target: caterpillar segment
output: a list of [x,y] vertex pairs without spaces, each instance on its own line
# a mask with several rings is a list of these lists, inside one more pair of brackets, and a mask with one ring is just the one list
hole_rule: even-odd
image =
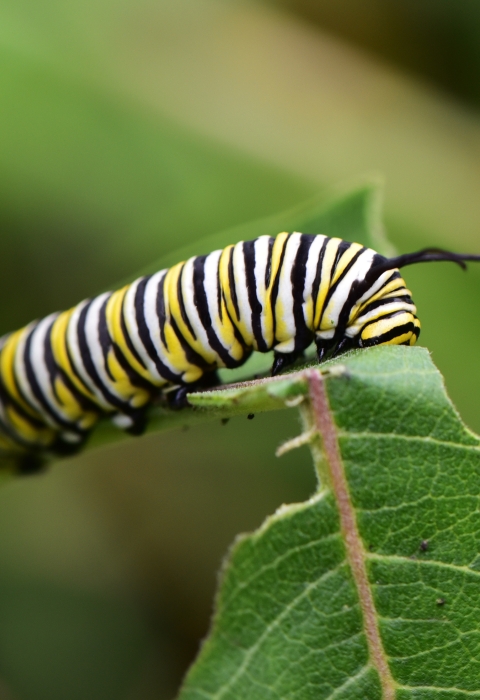
[[414,345],[420,332],[416,309],[398,269],[412,263],[448,260],[464,266],[467,260],[480,260],[479,256],[459,255],[434,248],[389,259],[361,245],[322,235],[280,233],[276,238],[265,236],[192,258],[173,267],[139,279],[122,289],[85,300],[66,312],[54,313],[0,339],[0,454],[23,455],[28,469],[32,456],[53,452],[68,453],[80,448],[94,426],[103,416],[109,416],[118,427],[138,435],[145,427],[147,406],[168,390],[172,406],[183,404],[187,391],[214,384],[216,368],[233,368],[242,365],[253,351],[274,351],[273,375],[283,370],[315,342],[319,361],[348,349],[387,344]]

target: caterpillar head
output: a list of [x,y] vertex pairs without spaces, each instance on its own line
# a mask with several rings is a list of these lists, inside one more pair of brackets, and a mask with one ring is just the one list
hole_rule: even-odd
[[448,261],[457,263],[462,269],[466,269],[466,261],[480,261],[480,256],[458,254],[435,248],[428,248],[415,253],[407,254],[389,259],[378,257],[376,263],[370,271],[371,279],[375,281],[370,289],[357,303],[352,312],[356,317],[348,325],[346,333],[353,339],[356,347],[367,347],[377,345],[414,345],[420,333],[420,323],[416,315],[416,308],[401,276],[397,269],[420,262]]
[[[419,262],[450,261],[457,263],[465,270],[467,261],[480,261],[480,255],[466,255],[453,253],[435,248],[431,248],[389,259],[376,254],[374,261],[364,280],[356,288],[352,307],[345,309],[347,315],[336,331],[319,329],[316,334],[319,360],[328,355],[335,355],[347,349],[369,347],[379,345],[414,345],[420,333],[420,323],[416,315],[416,308],[399,272],[399,268]],[[343,337],[337,336],[341,327]]]
[[415,345],[420,332],[420,323],[416,315],[407,310],[403,310],[387,316],[379,318],[366,324],[357,337],[358,342],[358,346],[363,348],[378,345]]
[[416,309],[405,283],[398,270],[389,270],[380,275],[370,289],[358,301],[352,309],[345,333],[355,347],[363,348],[378,345],[414,345],[420,333],[420,323],[416,315]]

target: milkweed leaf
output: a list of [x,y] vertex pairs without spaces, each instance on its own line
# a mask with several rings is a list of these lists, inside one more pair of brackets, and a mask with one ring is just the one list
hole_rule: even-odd
[[173,265],[191,256],[204,254],[242,240],[250,240],[263,235],[274,236],[283,231],[299,231],[304,233],[323,234],[333,237],[338,237],[370,247],[385,255],[392,255],[395,249],[387,239],[383,228],[382,217],[383,183],[379,178],[367,177],[362,179],[353,186],[333,192],[321,192],[289,209],[227,229],[194,241],[185,246],[175,249],[159,258],[142,270],[141,274],[148,274]]
[[[446,394],[441,376],[423,348],[389,347],[357,352],[325,367],[324,381],[332,434],[312,448],[319,476],[319,491],[306,503],[281,507],[257,532],[237,539],[224,566],[212,628],[180,692],[180,700],[276,700],[290,698],[332,698],[345,700],[390,698],[427,700],[480,697],[480,516],[480,439],[464,426]],[[267,393],[266,384],[196,397],[195,402],[209,410],[212,403],[254,406],[254,394]],[[309,373],[296,373],[276,384],[276,396],[291,402],[293,395],[306,397]],[[344,479],[343,501],[333,476],[330,437],[338,449],[338,464]],[[377,648],[371,643],[371,626],[377,630]],[[345,525],[345,512],[351,509],[352,523]],[[357,567],[365,572],[363,585]]]

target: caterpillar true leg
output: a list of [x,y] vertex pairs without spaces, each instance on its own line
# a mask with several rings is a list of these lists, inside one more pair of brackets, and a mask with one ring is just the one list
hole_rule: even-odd
[[290,353],[284,353],[274,352],[274,360],[271,371],[271,376],[275,376],[279,374],[284,370],[296,362],[302,355],[304,351],[297,351]]

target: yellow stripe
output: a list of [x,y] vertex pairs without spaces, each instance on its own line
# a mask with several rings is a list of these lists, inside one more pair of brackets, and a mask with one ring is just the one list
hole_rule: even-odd
[[178,300],[175,285],[175,280],[178,279],[179,268],[184,263],[181,263],[166,272],[164,287],[165,321],[164,328],[164,332],[166,344],[163,349],[168,359],[168,361],[173,367],[175,371],[183,374],[183,380],[186,382],[193,382],[200,378],[203,374],[203,370],[192,364],[188,360],[182,347],[181,343],[170,322],[172,306],[179,310]]
[[364,247],[359,244],[353,242],[348,249],[342,254],[338,263],[335,270],[331,285],[335,284],[340,277],[343,273],[348,265],[356,254]]
[[350,313],[348,324],[349,325],[353,324],[356,319],[360,317],[366,308],[371,304],[377,300],[396,296],[400,291],[402,296],[407,294],[411,297],[409,290],[406,289],[404,280],[401,277],[394,280],[390,281],[385,285],[381,287],[378,291],[359,306],[355,305],[352,309]]
[[59,374],[55,379],[55,391],[58,398],[62,405],[62,410],[69,421],[77,424],[80,429],[85,430],[91,428],[98,419],[100,415],[93,411],[85,411],[75,396],[66,385]]
[[16,433],[26,441],[36,445],[45,447],[53,443],[56,435],[54,429],[45,426],[45,428],[38,428],[30,423],[26,418],[19,414],[13,406],[9,405],[5,412],[8,419]]
[[229,353],[235,360],[239,361],[242,359],[244,352],[242,345],[235,337],[234,332],[234,324],[231,319],[237,319],[232,297],[232,291],[230,287],[229,274],[229,262],[230,252],[234,246],[230,245],[223,250],[219,260],[219,279],[222,295],[222,308],[223,324],[225,327],[225,333],[223,337],[225,341],[229,346]]
[[332,269],[339,245],[342,241],[338,238],[331,238],[326,245],[320,276],[320,284],[315,305],[314,328],[315,330],[320,329],[320,325],[324,310],[325,299],[331,286]]
[[60,314],[55,321],[52,327],[51,334],[51,345],[54,358],[58,366],[62,369],[79,392],[96,403],[95,395],[91,393],[87,386],[78,378],[72,367],[67,350],[67,339],[66,339],[68,324],[73,313],[76,307],[75,307]]
[[112,339],[117,345],[131,367],[136,372],[145,379],[153,384],[152,377],[148,369],[141,364],[129,349],[122,327],[121,320],[123,309],[124,298],[129,288],[128,285],[123,288],[113,293],[107,302],[106,313],[107,324],[109,333]]
[[171,316],[174,320],[180,333],[187,344],[209,363],[214,363],[216,360],[216,354],[209,346],[202,343],[199,339],[194,337],[188,326],[183,319],[178,291],[178,281],[183,269],[185,263],[180,263],[169,270],[165,278],[165,291]]
[[382,298],[390,293],[397,292],[406,288],[404,280],[400,277],[390,281],[379,289],[374,295],[362,303],[359,309],[359,316],[363,311],[369,304]]
[[415,335],[410,332],[395,337],[390,340],[379,343],[379,345],[400,345],[409,342],[410,345],[412,345],[411,341],[411,337],[415,338]]
[[[247,346],[254,346],[254,339],[251,331],[248,327],[242,314],[241,304],[238,303],[240,318],[237,317],[235,312],[233,316],[236,327]],[[243,249],[242,251],[243,242],[239,242],[234,248],[233,257],[233,270],[234,284],[237,291],[239,286],[236,278],[241,275],[240,266],[238,262],[239,257],[243,259]],[[237,302],[239,296],[237,292]],[[250,306],[248,303],[248,307],[250,310]],[[246,285],[246,278],[245,281],[245,287]]]
[[[265,302],[263,315],[264,319],[264,337],[268,346],[272,347],[276,339],[283,339],[285,335],[285,328],[283,303],[280,295],[278,293],[275,304],[275,308],[273,308],[272,299],[273,289],[277,278],[280,272],[280,268],[285,247],[289,238],[289,234],[285,231],[276,236],[272,249],[271,256],[271,268],[269,284],[265,292]],[[274,327],[275,329],[275,339],[274,336]]]
[[121,395],[123,399],[129,402],[131,406],[137,408],[146,404],[150,398],[150,394],[146,389],[133,385],[127,373],[121,365],[115,355],[113,348],[111,348],[108,353],[106,361],[108,369],[115,384],[115,390]]
[[0,370],[3,382],[9,394],[25,411],[33,417],[40,417],[40,414],[28,403],[27,403],[19,392],[15,377],[15,370],[14,366],[18,345],[23,335],[27,332],[28,326],[11,334],[5,343],[0,353]]
[[[368,340],[385,334],[394,329],[414,320],[413,316],[410,312],[406,311],[391,317],[381,318],[371,323],[364,328],[361,334],[361,338]],[[388,340],[388,344],[400,344],[395,338],[392,342]]]
[[232,319],[237,319],[232,297],[232,291],[230,286],[229,273],[229,266],[230,252],[234,247],[234,245],[228,245],[222,252],[219,263],[219,270],[220,282],[227,309]]

